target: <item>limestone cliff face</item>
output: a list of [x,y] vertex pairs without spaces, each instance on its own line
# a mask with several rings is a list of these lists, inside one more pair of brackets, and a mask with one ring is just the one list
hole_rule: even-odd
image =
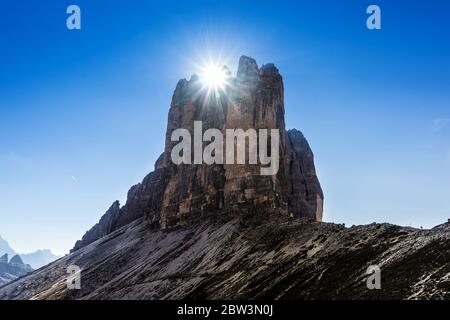
[[307,141],[301,132],[295,129],[287,131],[286,144],[285,169],[287,180],[289,208],[295,216],[304,217],[318,221],[322,221],[323,205],[323,193],[315,170],[313,153]]
[[[229,76],[226,86],[216,94],[208,95],[199,78],[195,74],[189,81],[184,79],[179,81],[174,92],[169,110],[164,152],[155,164],[155,170],[146,177],[143,182],[131,188],[125,205],[121,208],[117,202],[107,211],[98,224],[88,231],[81,241],[77,242],[75,250],[80,248],[143,216],[151,227],[164,229],[186,224],[220,212],[245,213],[253,213],[263,208],[276,208],[288,215],[305,218],[314,221],[322,221],[323,195],[315,170],[312,151],[303,135],[297,130],[285,131],[284,92],[283,80],[277,68],[272,64],[265,64],[260,69],[254,59],[244,56],[240,59],[236,77],[232,77],[230,72],[224,67]],[[280,138],[279,147],[279,169],[276,174],[267,176],[260,174],[261,163],[248,164],[174,164],[171,159],[171,151],[178,142],[171,141],[173,131],[177,129],[187,129],[193,138],[195,133],[194,121],[202,121],[201,135],[208,129],[218,129],[226,136],[226,129],[278,129]]]
[[[284,159],[285,151],[284,93],[282,77],[274,65],[268,64],[259,69],[254,59],[243,56],[240,60],[236,79],[233,84],[225,126],[230,129],[279,129],[280,135],[280,144],[279,149],[280,159]],[[283,169],[284,165],[281,160],[278,173],[273,176],[262,176],[260,172],[260,165],[226,165],[225,199],[228,206],[241,208],[262,205],[281,207],[287,209],[287,200],[286,193],[281,190],[285,179]]]

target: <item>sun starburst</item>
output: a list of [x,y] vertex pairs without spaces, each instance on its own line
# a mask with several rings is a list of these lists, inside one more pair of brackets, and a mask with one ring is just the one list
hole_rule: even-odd
[[218,65],[210,63],[203,67],[200,74],[200,79],[204,88],[208,89],[210,91],[224,90],[227,85],[227,80],[229,76],[225,67],[222,67]]

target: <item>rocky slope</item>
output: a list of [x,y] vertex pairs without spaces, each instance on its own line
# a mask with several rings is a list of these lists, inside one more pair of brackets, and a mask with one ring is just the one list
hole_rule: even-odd
[[[230,213],[221,212],[221,220],[213,216],[204,219],[202,223],[172,230],[149,230],[141,218],[101,239],[47,266],[0,289],[0,299],[244,299],[446,299],[450,298],[450,224],[445,224],[430,230],[421,230],[386,224],[375,224],[346,228],[342,225],[314,222],[305,222],[271,210],[237,217]],[[66,268],[70,265],[81,266],[81,290],[68,290],[66,284]],[[378,265],[381,269],[381,290],[368,290],[366,286],[366,271],[369,265]]]

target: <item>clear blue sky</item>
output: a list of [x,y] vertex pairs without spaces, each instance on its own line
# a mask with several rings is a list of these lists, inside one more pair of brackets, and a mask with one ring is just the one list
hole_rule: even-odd
[[[63,254],[94,224],[115,199],[124,202],[128,188],[139,181],[150,171],[163,148],[168,108],[176,81],[196,71],[194,65],[208,54],[221,55],[234,72],[240,54],[252,56],[260,63],[274,62],[284,76],[287,127],[303,130],[315,153],[317,171],[325,193],[325,220],[349,225],[381,222],[430,227],[450,219],[450,5],[448,1],[245,1],[181,1],[3,0],[0,10],[0,233],[20,253],[46,247]],[[382,31],[369,31],[366,27],[366,7],[374,3],[380,5],[382,12]],[[82,31],[68,31],[65,24],[67,7],[77,3],[82,9]]]

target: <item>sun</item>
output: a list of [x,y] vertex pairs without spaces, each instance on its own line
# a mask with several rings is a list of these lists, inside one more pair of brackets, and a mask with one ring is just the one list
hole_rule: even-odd
[[227,83],[228,75],[225,68],[218,65],[212,64],[208,64],[201,70],[200,79],[204,87],[209,90],[213,90],[224,89]]

